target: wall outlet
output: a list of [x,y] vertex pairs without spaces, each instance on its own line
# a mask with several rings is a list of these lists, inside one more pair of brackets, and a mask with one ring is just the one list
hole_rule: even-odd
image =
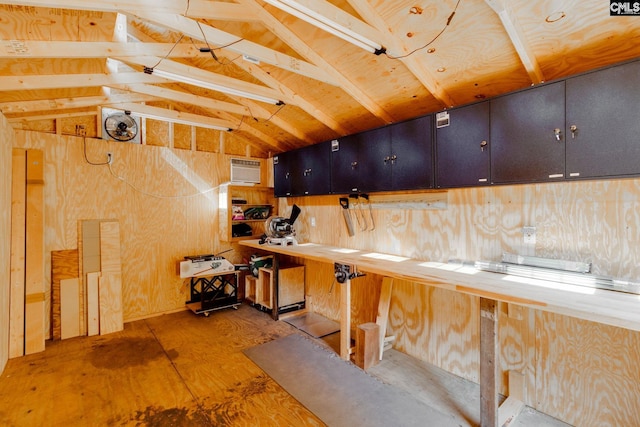
[[524,244],[535,244],[536,242],[536,227],[532,226],[524,226],[522,229],[523,236],[523,240]]
[[311,217],[310,220],[311,227],[315,227],[316,225],[316,221],[315,217]]

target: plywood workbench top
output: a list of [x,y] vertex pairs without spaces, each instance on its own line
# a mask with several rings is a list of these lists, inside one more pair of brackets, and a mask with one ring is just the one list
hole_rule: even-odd
[[286,246],[260,244],[258,240],[245,240],[241,245],[270,252],[328,263],[341,263],[355,265],[358,271],[366,272],[413,282],[520,305],[637,331],[640,331],[640,295],[630,294],[542,280],[525,278],[502,274],[480,271],[473,267],[425,261],[374,252],[342,248],[310,243]]

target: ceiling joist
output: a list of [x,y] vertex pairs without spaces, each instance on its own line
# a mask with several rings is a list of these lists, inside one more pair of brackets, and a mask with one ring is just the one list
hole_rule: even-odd
[[545,79],[539,64],[520,27],[515,17],[508,8],[505,0],[485,0],[488,5],[494,10],[499,17],[513,45],[519,56],[522,63],[531,79],[532,83],[537,84],[543,82]]
[[168,43],[137,43],[53,41],[11,40],[1,40],[0,45],[0,59],[25,58],[104,58],[116,56],[125,57],[149,56],[191,58],[203,55],[194,45],[183,43],[178,44]]

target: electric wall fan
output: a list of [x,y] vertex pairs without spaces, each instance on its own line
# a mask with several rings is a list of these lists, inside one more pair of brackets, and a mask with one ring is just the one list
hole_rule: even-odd
[[139,127],[136,119],[126,112],[117,112],[107,116],[104,121],[104,129],[107,135],[114,140],[125,142],[130,141],[134,142],[139,131]]

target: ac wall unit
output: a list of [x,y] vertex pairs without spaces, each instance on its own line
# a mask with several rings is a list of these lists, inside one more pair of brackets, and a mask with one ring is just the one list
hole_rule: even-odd
[[231,182],[236,183],[260,183],[261,167],[261,162],[255,160],[235,159],[231,159]]
[[101,116],[102,122],[102,138],[106,140],[139,144],[141,143],[141,125],[140,118],[130,112],[108,108],[102,108],[102,112]]

